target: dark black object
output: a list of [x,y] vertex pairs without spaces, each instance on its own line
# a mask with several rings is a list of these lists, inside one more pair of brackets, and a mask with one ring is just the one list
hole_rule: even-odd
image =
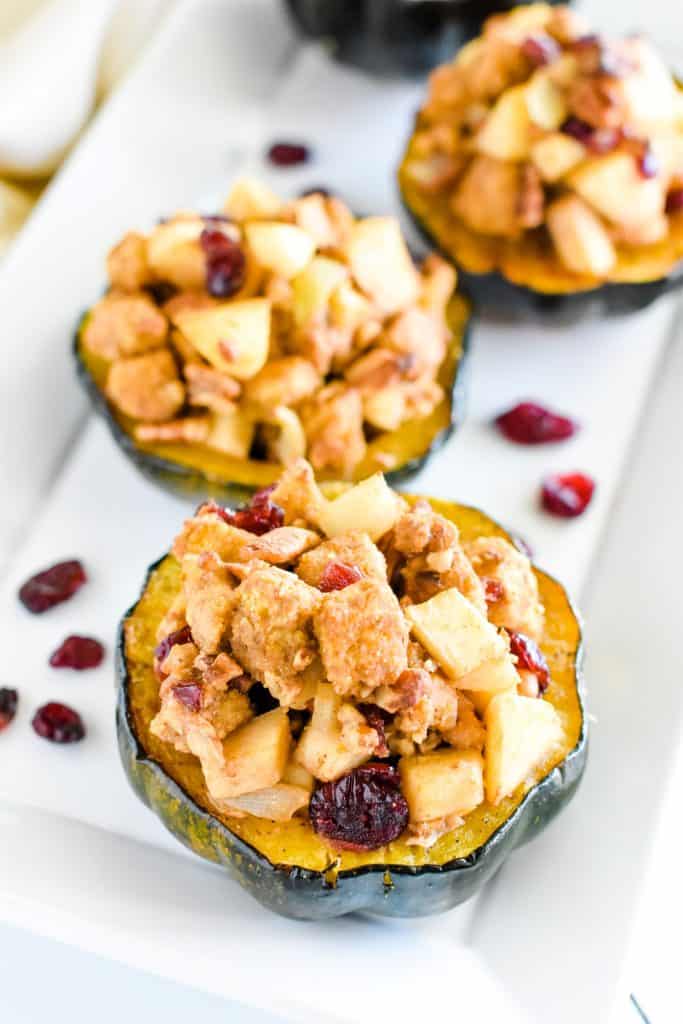
[[[299,28],[309,37],[330,39],[336,58],[380,74],[421,73],[452,57],[462,44],[478,34],[482,23],[489,15],[519,6],[519,0],[286,0],[287,7]],[[557,4],[563,0],[549,0]]]

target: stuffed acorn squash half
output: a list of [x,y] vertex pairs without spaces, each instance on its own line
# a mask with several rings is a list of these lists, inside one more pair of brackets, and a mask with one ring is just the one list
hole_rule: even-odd
[[454,61],[434,71],[398,176],[405,206],[431,245],[436,245],[458,268],[463,286],[481,310],[508,315],[552,312],[570,320],[587,313],[626,312],[642,307],[683,282],[683,94],[652,45],[638,35],[615,41],[592,34],[582,18],[565,6],[536,4],[488,19],[480,36],[460,50]]
[[185,523],[169,554],[151,567],[139,601],[122,620],[119,649],[118,741],[124,768],[135,791],[175,836],[198,855],[223,866],[264,905],[286,916],[316,920],[362,910],[384,915],[413,916],[448,910],[476,892],[516,846],[542,830],[573,796],[584,770],[587,740],[582,700],[580,624],[561,584],[533,566],[500,526],[472,507],[396,494],[379,473],[356,485],[319,490],[310,465],[303,460],[286,469],[274,490],[256,495],[248,507],[231,512],[210,501]]
[[235,185],[220,217],[181,213],[159,224],[149,235],[129,232],[108,256],[110,290],[83,318],[76,341],[77,368],[97,409],[104,415],[118,443],[144,474],[174,491],[237,502],[274,481],[285,466],[306,455],[320,479],[362,479],[381,469],[394,477],[414,471],[449,434],[461,414],[468,305],[455,291],[455,271],[438,256],[428,257],[419,269],[412,261],[396,221],[388,216],[356,219],[339,199],[314,192],[285,204],[260,184],[244,179]]

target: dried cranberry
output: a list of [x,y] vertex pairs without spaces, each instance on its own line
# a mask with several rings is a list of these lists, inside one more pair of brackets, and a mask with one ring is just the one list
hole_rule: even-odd
[[269,148],[267,154],[269,161],[275,165],[280,166],[293,166],[307,162],[310,157],[310,151],[308,147],[302,144],[287,142],[275,142]]
[[408,823],[408,805],[400,789],[400,779],[396,768],[392,765],[371,763],[358,768],[336,781],[322,784],[313,792],[309,810],[311,823],[315,831],[342,849],[355,850],[374,850],[399,837]]
[[506,438],[516,443],[530,445],[561,441],[572,437],[578,429],[578,422],[553,412],[545,407],[533,402],[522,402],[497,417],[495,423]]
[[620,143],[623,137],[620,128],[594,128],[586,122],[575,116],[569,116],[561,126],[561,131],[577,140],[593,153],[597,155],[608,153],[616,148]]
[[387,712],[375,704],[362,703],[357,706],[365,718],[369,726],[375,730],[378,738],[376,752],[377,756],[382,757],[388,756],[389,750],[386,739],[385,727],[390,718]]
[[559,56],[560,48],[558,44],[551,36],[543,34],[536,34],[530,36],[525,39],[522,45],[522,52],[529,60],[533,66],[540,67],[549,64]]
[[517,665],[519,669],[531,672],[536,676],[540,694],[546,691],[550,681],[550,671],[545,657],[536,642],[528,636],[520,632],[510,631],[510,650],[517,658]]
[[677,212],[683,209],[683,188],[676,188],[669,192],[666,199],[666,212],[670,214],[671,213]]
[[178,645],[189,643],[193,641],[191,630],[188,624],[177,630],[172,632],[162,639],[155,649],[155,659],[160,665],[164,662],[172,647]]
[[338,561],[331,561],[325,566],[318,585],[318,589],[325,593],[343,589],[356,582],[362,578],[362,573],[355,565],[351,565]]
[[206,256],[206,290],[214,297],[227,298],[235,294],[243,285],[246,274],[246,261],[244,252],[240,245],[222,231],[214,228],[207,227],[200,234],[200,243]]
[[200,684],[195,683],[173,686],[173,694],[175,698],[187,708],[193,712],[197,712],[200,710],[202,701],[202,689]]
[[85,571],[80,561],[76,560],[71,560],[58,563],[47,569],[38,573],[25,582],[19,591],[19,598],[26,608],[34,614],[42,613],[56,605],[65,601],[72,597],[87,580]]
[[33,717],[32,724],[34,731],[43,738],[55,743],[64,744],[78,742],[84,738],[86,730],[80,715],[73,709],[63,704],[55,702],[49,702],[38,709]]
[[570,518],[581,515],[590,503],[595,489],[595,483],[591,478],[584,474],[578,472],[562,475],[548,475],[543,482],[541,496],[541,503],[544,509],[551,514],[559,517]]
[[96,667],[100,665],[104,657],[104,647],[100,642],[93,638],[74,635],[69,635],[53,653],[48,661],[51,666],[59,668],[63,667],[82,670]]
[[0,687],[0,733],[11,723],[15,716],[18,703],[18,692],[14,689],[4,687]]
[[498,580],[487,578],[484,582],[485,598],[487,605],[499,602],[504,596],[505,592],[503,584]]
[[218,513],[225,522],[229,524],[257,535],[262,535],[274,529],[281,527],[284,523],[284,512],[281,507],[271,502],[270,497],[273,487],[269,487],[255,493],[249,504],[235,511],[220,509]]

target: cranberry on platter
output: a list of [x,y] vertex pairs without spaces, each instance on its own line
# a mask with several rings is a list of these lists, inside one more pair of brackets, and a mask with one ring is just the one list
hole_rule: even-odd
[[34,614],[40,614],[72,597],[88,579],[80,560],[68,560],[54,565],[34,575],[22,585],[19,591],[19,598],[26,608]]
[[81,741],[85,737],[86,731],[80,714],[68,706],[58,702],[49,702],[38,709],[33,717],[32,724],[34,731],[41,737],[51,742],[59,744],[69,744]]
[[595,482],[588,475],[578,472],[566,474],[553,474],[546,477],[543,482],[541,493],[541,504],[545,511],[552,515],[562,518],[572,518],[580,516],[586,509],[590,503],[595,489]]
[[268,159],[274,166],[286,167],[299,165],[307,162],[310,158],[310,149],[304,144],[292,142],[279,141],[271,144],[267,152]]
[[69,668],[80,670],[94,668],[100,665],[104,657],[104,647],[99,641],[93,638],[76,635],[69,635],[53,653],[49,660],[50,666],[58,668]]
[[569,417],[559,414],[536,402],[524,401],[496,417],[495,422],[499,430],[507,439],[519,444],[531,445],[557,442],[571,438],[579,429],[578,423]]

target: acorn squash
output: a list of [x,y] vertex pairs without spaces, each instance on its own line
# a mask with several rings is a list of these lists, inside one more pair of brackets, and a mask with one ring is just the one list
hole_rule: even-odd
[[[419,916],[450,909],[475,894],[515,848],[542,830],[570,800],[578,786],[586,763],[587,739],[583,702],[581,626],[564,588],[547,574],[535,569],[547,618],[541,645],[551,669],[553,681],[545,696],[560,715],[563,730],[561,747],[550,761],[543,764],[532,779],[495,807],[485,803],[468,815],[463,826],[441,837],[430,849],[409,845],[401,839],[373,852],[337,852],[315,833],[305,817],[278,824],[248,816],[239,820],[221,815],[210,802],[199,762],[155,738],[149,726],[158,709],[159,684],[152,667],[156,628],[180,587],[180,565],[170,554],[151,566],[140,599],[124,617],[120,626],[117,663],[118,685],[117,728],[122,765],[135,791],[179,840],[198,855],[225,868],[264,905],[285,916],[304,919],[323,919],[361,910],[388,916]],[[509,536],[500,526],[476,509],[434,500],[434,509],[456,522],[465,541],[484,535]]]
[[683,212],[672,215],[670,235],[665,239],[652,245],[620,250],[612,282],[602,283],[565,271],[552,252],[550,242],[543,229],[527,233],[520,242],[478,235],[467,228],[450,210],[447,199],[422,194],[409,180],[404,170],[412,152],[409,145],[399,170],[399,183],[404,207],[426,245],[431,249],[435,248],[457,268],[459,285],[479,312],[506,319],[530,319],[551,317],[556,322],[571,323],[584,318],[625,314],[644,308],[660,297],[683,286]]
[[[108,403],[103,388],[109,363],[82,346],[81,335],[87,314],[81,320],[74,340],[73,352],[77,373],[96,411],[106,422],[116,443],[144,476],[172,493],[198,499],[209,496],[231,504],[245,502],[253,491],[275,483],[283,467],[267,461],[235,459],[199,445],[141,443],[132,436],[133,421]],[[449,303],[447,315],[452,332],[451,343],[437,378],[447,395],[428,416],[405,421],[396,431],[381,433],[369,442],[366,455],[357,468],[354,479],[360,480],[385,467],[387,456],[395,462],[394,468],[385,472],[388,482],[395,484],[417,471],[432,453],[444,444],[463,418],[465,399],[465,378],[469,341],[469,303],[459,294],[455,294]]]
[[[428,70],[442,61],[459,46],[477,34],[484,19],[492,14],[509,9],[516,0],[442,0],[436,3],[431,0],[362,0],[351,3],[347,0],[285,0],[291,15],[300,30],[310,37],[324,39],[332,44],[332,52],[340,61],[357,65],[377,74],[400,73],[414,74]],[[549,0],[555,5],[563,0]]]

